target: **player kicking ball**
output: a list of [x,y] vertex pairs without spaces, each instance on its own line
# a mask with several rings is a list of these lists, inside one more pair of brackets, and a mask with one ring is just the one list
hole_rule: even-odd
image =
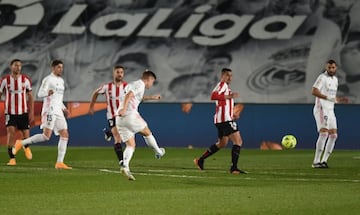
[[145,120],[141,116],[138,111],[138,107],[142,100],[158,100],[161,98],[160,95],[144,96],[145,89],[148,89],[152,87],[156,79],[156,75],[151,71],[147,70],[143,72],[141,79],[130,83],[126,86],[125,91],[125,97],[118,110],[118,115],[116,118],[116,126],[118,130],[122,140],[126,143],[126,147],[123,153],[123,160],[121,164],[120,170],[122,174],[126,176],[130,180],[135,180],[135,178],[131,172],[129,166],[132,157],[135,150],[136,143],[135,142],[135,134],[140,133],[144,138],[146,144],[154,150],[156,159],[160,159],[165,153],[165,149],[159,147],[154,137]]

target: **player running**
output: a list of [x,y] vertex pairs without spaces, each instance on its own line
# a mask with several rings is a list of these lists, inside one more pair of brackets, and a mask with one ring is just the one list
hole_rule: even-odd
[[99,94],[105,95],[107,104],[107,119],[109,128],[111,129],[109,134],[105,133],[108,138],[114,137],[114,149],[116,154],[119,161],[119,166],[123,159],[123,154],[121,142],[121,138],[116,128],[115,119],[117,110],[125,95],[124,90],[127,84],[124,80],[123,82],[124,72],[125,68],[120,65],[113,67],[113,81],[102,85],[93,92],[89,109],[89,114],[94,115],[94,105],[96,101]]
[[194,163],[200,170],[204,170],[204,160],[215,153],[220,149],[226,146],[230,139],[233,143],[231,155],[232,159],[232,164],[230,168],[230,173],[235,174],[246,173],[245,171],[238,169],[238,163],[241,147],[243,143],[241,136],[236,123],[234,120],[240,116],[234,116],[234,98],[239,97],[239,94],[235,92],[232,92],[229,85],[230,85],[232,78],[232,70],[228,68],[223,68],[221,72],[221,79],[220,81],[213,90],[211,96],[211,100],[216,100],[216,111],[214,117],[214,123],[217,128],[218,132],[218,141],[207,149],[200,158],[194,159]]
[[57,161],[55,165],[55,169],[73,169],[69,166],[63,162],[66,152],[68,141],[69,135],[68,131],[67,122],[65,118],[65,113],[68,117],[71,114],[63,103],[63,99],[65,87],[63,78],[61,77],[63,72],[63,62],[59,60],[54,60],[51,64],[52,72],[42,80],[42,83],[38,92],[38,97],[43,98],[43,103],[41,116],[41,126],[39,127],[43,129],[43,134],[36,134],[26,139],[22,140],[17,140],[12,150],[14,155],[21,149],[23,145],[31,144],[36,143],[47,141],[51,138],[52,133],[54,130],[55,135],[60,135],[58,146],[58,154]]
[[[16,161],[15,156],[12,152],[12,148],[15,143],[15,135],[16,129],[20,130],[24,139],[30,136],[29,127],[30,129],[30,124],[28,124],[34,120],[34,99],[32,93],[32,86],[30,78],[22,74],[21,75],[22,64],[21,60],[17,59],[13,59],[10,63],[11,74],[9,74],[3,77],[0,84],[0,99],[4,92],[5,96],[5,106],[4,110],[5,114],[5,122],[6,126],[7,138],[8,154],[10,158],[9,162],[7,164],[8,166],[12,166],[16,165]],[[24,149],[25,155],[28,160],[32,160],[32,153],[28,145],[24,145]]]

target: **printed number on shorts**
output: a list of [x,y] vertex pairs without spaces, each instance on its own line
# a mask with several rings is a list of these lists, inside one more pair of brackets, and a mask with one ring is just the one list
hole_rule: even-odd
[[114,121],[116,120],[109,120],[109,124],[111,128],[112,127],[114,126]]
[[325,126],[329,125],[328,124],[328,116],[325,115],[323,118],[324,118]]
[[51,122],[52,120],[52,115],[47,115],[47,122]]
[[6,114],[5,117],[5,125],[7,125],[10,119],[10,115],[8,114]]
[[229,122],[230,126],[234,129],[232,130],[236,130],[237,128],[237,123],[235,122]]

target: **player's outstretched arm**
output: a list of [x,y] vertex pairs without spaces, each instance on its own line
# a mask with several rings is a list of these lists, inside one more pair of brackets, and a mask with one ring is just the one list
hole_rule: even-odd
[[143,100],[160,100],[161,99],[161,95],[145,95],[147,96],[143,96]]
[[344,96],[336,96],[336,99],[337,103],[343,104],[347,104],[351,103],[350,99],[348,97]]
[[97,89],[92,93],[91,100],[89,107],[88,114],[93,115],[94,113],[94,105],[96,101],[99,94],[98,91],[98,89]]

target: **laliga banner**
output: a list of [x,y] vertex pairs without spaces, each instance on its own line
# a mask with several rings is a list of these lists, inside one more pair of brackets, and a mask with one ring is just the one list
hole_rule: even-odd
[[64,61],[64,77],[66,84],[65,101],[89,101],[92,91],[102,84],[112,80],[112,66],[120,64],[125,66],[125,80],[129,82],[138,79],[145,68],[154,71],[158,77],[157,83],[148,93],[161,94],[164,102],[209,102],[210,93],[219,80],[221,68],[226,67],[233,69],[232,90],[240,93],[241,97],[237,102],[256,103],[313,103],[314,99],[310,92],[316,78],[324,69],[327,60],[331,58],[338,61],[339,95],[347,96],[352,103],[360,103],[360,6],[358,1],[326,0],[301,0],[297,1],[281,0],[243,0],[239,1],[221,0],[195,0],[191,1],[155,0],[17,0],[0,0],[0,68],[3,75],[9,72],[9,61],[16,57],[23,61],[23,72],[31,77],[35,95],[40,85],[41,79],[50,73],[50,60],[57,58]]

